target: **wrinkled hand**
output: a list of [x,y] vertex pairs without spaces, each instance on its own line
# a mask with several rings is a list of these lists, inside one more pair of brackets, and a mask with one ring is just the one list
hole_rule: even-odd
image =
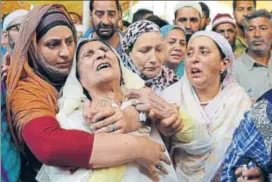
[[184,125],[183,124],[182,119],[179,113],[180,112],[178,112],[173,114],[169,117],[161,120],[157,123],[157,126],[160,132],[165,136],[172,136],[176,134],[177,132],[181,131]]
[[[256,167],[257,168],[254,168],[242,171],[244,170],[242,168],[238,168],[235,172],[235,173],[238,178],[237,177],[237,182],[262,182],[264,181],[262,172],[261,172],[260,168]],[[246,178],[248,179],[243,179]]]
[[136,106],[135,106],[138,111],[143,112],[149,112],[151,108],[150,97],[151,95],[156,94],[150,88],[146,87],[142,89],[133,89],[129,90],[125,93],[125,97],[129,99],[136,99],[138,102]]
[[10,52],[7,52],[3,57],[3,65],[1,65],[1,78],[3,82],[6,82],[7,77],[9,70],[10,66],[11,56]]
[[162,98],[156,95],[150,97],[151,101],[152,108],[149,115],[150,115],[150,117],[160,121],[157,123],[159,131],[165,136],[172,136],[181,130],[183,127],[182,119],[180,114],[179,113],[179,106],[178,106],[174,104],[170,104],[162,99]]
[[[139,148],[140,154],[139,158],[137,161],[141,166],[148,170],[149,173],[151,177],[154,181],[159,181],[159,175],[162,174],[168,174],[168,171],[165,169],[164,164],[165,163],[169,165],[171,164],[170,160],[165,154],[165,148],[163,145],[153,141],[147,138],[147,137],[142,136],[140,137],[139,137],[141,141],[140,142],[142,146],[143,147]],[[156,168],[158,167],[158,163],[161,168],[160,169]]]

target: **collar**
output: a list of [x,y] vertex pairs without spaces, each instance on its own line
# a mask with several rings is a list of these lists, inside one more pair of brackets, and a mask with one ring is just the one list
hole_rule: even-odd
[[[251,70],[255,67],[265,67],[267,66],[264,66],[264,65],[257,62],[251,57],[247,54],[247,48],[244,53],[244,58],[245,56],[244,62],[246,66],[249,70]],[[268,61],[268,66],[267,68],[270,70],[272,70],[272,50],[270,53],[270,57]]]

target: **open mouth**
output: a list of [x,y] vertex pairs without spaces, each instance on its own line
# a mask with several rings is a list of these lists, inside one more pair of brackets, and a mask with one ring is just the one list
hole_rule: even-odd
[[96,70],[99,71],[103,69],[105,69],[110,67],[112,66],[108,63],[102,63],[98,65]]
[[191,71],[192,74],[194,75],[202,72],[198,69],[197,68],[193,68]]
[[180,58],[183,57],[179,54],[171,54],[171,57],[178,58]]

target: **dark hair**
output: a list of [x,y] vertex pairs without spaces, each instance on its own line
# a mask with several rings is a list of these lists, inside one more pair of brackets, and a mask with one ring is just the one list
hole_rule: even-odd
[[145,20],[148,20],[154,23],[160,27],[160,28],[164,26],[170,24],[168,22],[155,15],[153,15],[149,17]]
[[[119,11],[122,15],[122,10],[120,5],[119,0],[115,0],[116,4],[116,8],[118,12]],[[90,12],[92,12],[94,8],[93,5],[93,4],[95,0],[90,0],[89,7]]]
[[145,15],[148,14],[152,14],[153,15],[154,14],[153,11],[152,11],[145,9],[140,9],[134,13],[133,16],[132,23],[137,22],[135,21],[143,20]]
[[74,12],[69,12],[69,15],[76,15],[80,20],[82,23],[82,18],[78,13]]
[[208,19],[210,16],[210,10],[208,6],[203,2],[199,2],[200,5],[202,9],[202,11],[206,16]]
[[122,22],[125,27],[131,26],[129,25],[132,24],[127,21],[123,20]]
[[[112,49],[109,44],[105,42],[100,40],[101,39],[86,39],[82,41],[78,44],[78,45],[76,49],[75,55],[76,63],[75,62],[76,66],[76,77],[81,84],[80,79],[78,64],[79,60],[78,61],[79,57],[79,53],[82,46],[89,42],[92,42],[97,41],[101,42],[107,46],[111,49]],[[118,59],[118,57],[117,57],[119,65],[120,69],[120,73],[121,77],[120,81],[120,85],[124,84],[123,73],[121,67],[121,62],[119,61],[122,61]],[[92,99],[87,90],[82,86],[83,90],[83,92],[88,99],[91,100],[92,100]]]
[[272,14],[268,11],[264,9],[261,9],[254,11],[250,14],[245,17],[244,24],[243,23],[244,27],[244,30],[247,31],[249,21],[256,18],[260,17],[264,17],[268,19],[269,19],[270,24],[272,27]]
[[[240,0],[233,0],[233,11],[235,11],[237,5],[236,4],[237,1],[242,1]],[[250,0],[253,1],[254,5],[254,8],[256,8],[256,0]],[[247,1],[248,1],[249,0],[247,0]]]

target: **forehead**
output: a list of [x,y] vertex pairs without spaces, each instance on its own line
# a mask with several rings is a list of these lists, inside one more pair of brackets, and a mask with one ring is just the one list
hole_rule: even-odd
[[46,41],[50,39],[65,39],[70,37],[71,35],[72,37],[72,33],[71,29],[66,26],[59,25],[61,26],[56,26],[50,29],[41,39],[42,40]]
[[214,41],[210,38],[206,36],[199,36],[192,38],[189,42],[188,47],[194,48],[203,47],[208,47],[212,49],[216,49],[215,48],[217,49],[217,47]]
[[248,23],[248,26],[255,26],[266,25],[271,27],[271,23],[267,17],[259,17],[251,19]]
[[252,1],[236,1],[236,5],[237,9],[239,7],[254,7],[254,2]]
[[107,46],[99,41],[91,41],[93,42],[88,42],[83,45],[80,49],[81,54],[82,53],[86,52],[90,50],[96,50],[101,47],[107,47]]
[[181,30],[177,28],[175,28],[170,31],[169,32],[167,35],[167,37],[177,36],[183,38],[185,38],[184,32]]
[[163,39],[160,33],[156,32],[146,32],[148,33],[144,33],[138,37],[134,45],[134,46],[139,47],[146,46],[150,46],[154,45],[161,44]]
[[229,29],[235,29],[234,25],[230,23],[223,23],[219,25],[216,27],[216,30],[220,30]]
[[94,10],[116,10],[117,12],[116,2],[114,1],[94,1],[93,6]]
[[185,8],[181,8],[178,10],[177,17],[178,18],[190,18],[194,17],[196,18],[200,18],[200,14],[197,9],[190,7],[183,7]]

